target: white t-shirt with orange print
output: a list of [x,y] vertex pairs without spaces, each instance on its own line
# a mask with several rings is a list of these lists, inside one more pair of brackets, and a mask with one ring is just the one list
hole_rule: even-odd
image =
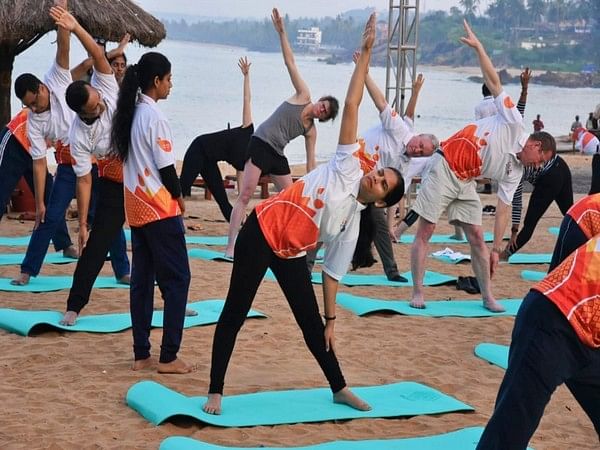
[[376,165],[376,161],[371,154],[365,152],[364,140],[350,145],[338,145],[335,155],[328,163],[318,167],[276,195],[257,205],[256,212],[261,229],[266,240],[273,251],[278,257],[288,259],[303,256],[307,250],[314,249],[319,241],[325,244],[325,252],[323,270],[334,279],[340,280],[347,271],[351,261],[359,234],[360,212],[366,207],[356,200],[362,176],[372,171]]
[[520,152],[528,138],[528,134],[525,129],[522,116],[509,96],[504,91],[493,100],[498,111],[496,115],[484,118],[471,123],[455,134],[441,143],[444,156],[454,174],[460,179],[465,181],[479,177],[489,178],[498,181],[498,197],[506,204],[510,205],[523,173],[523,166],[516,157],[516,153]]
[[139,227],[149,223],[181,214],[177,201],[173,198],[161,181],[159,170],[165,167],[175,164],[175,159],[172,149],[172,134],[168,121],[153,99],[143,94],[139,94],[132,126],[129,154],[127,159],[123,165],[123,178],[125,194],[125,208],[127,220],[130,226]]

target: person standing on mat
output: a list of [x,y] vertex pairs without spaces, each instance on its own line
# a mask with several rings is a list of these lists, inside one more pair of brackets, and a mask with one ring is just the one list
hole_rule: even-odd
[[255,190],[261,175],[270,175],[278,189],[282,189],[292,184],[291,171],[287,159],[284,155],[284,148],[293,139],[301,135],[305,137],[306,155],[307,159],[306,166],[307,173],[316,167],[315,149],[317,134],[314,119],[324,122],[335,119],[339,107],[337,99],[331,96],[321,97],[316,103],[312,102],[308,86],[301,76],[285,31],[284,22],[277,9],[273,8],[271,19],[279,37],[283,58],[295,91],[294,95],[282,103],[273,114],[262,123],[251,138],[248,146],[242,184],[238,198],[231,213],[228,236],[228,242],[225,252],[226,257],[233,258],[235,240],[240,226],[244,217],[246,208]]
[[[119,86],[103,50],[73,16],[61,7],[51,7],[50,14],[58,26],[74,33],[93,59],[93,70],[90,83],[83,81],[76,81],[70,84],[66,91],[66,103],[77,114],[70,128],[69,139],[74,172],[77,177],[77,200],[79,216],[79,246],[80,256],[75,271],[72,285],[67,302],[67,311],[61,321],[62,325],[73,325],[78,315],[89,300],[93,284],[97,277],[111,248],[121,245],[123,258],[118,258],[111,253],[111,261],[115,275],[121,283],[129,284],[130,263],[124,250],[125,238],[122,227],[125,220],[123,201],[122,163],[114,157],[107,156],[110,150],[111,121],[115,109],[119,90]],[[97,208],[90,232],[87,220],[92,192],[92,165],[94,157],[97,161],[99,170]]]
[[[375,157],[365,152],[364,141],[357,142],[358,109],[362,96],[370,56],[375,37],[375,14],[371,14],[362,37],[362,50],[351,78],[346,96],[337,150],[329,163],[321,165],[276,195],[258,205],[243,225],[237,240],[229,291],[214,334],[208,399],[202,409],[207,413],[220,414],[226,370],[235,344],[236,337],[245,319],[266,270],[270,267],[279,283],[301,329],[306,343],[325,375],[333,393],[333,401],[364,411],[371,408],[348,389],[335,354],[335,300],[339,280],[347,270],[356,243],[361,210],[372,203],[379,207],[395,204],[404,193],[402,177],[394,168],[375,169]],[[323,242],[326,247],[323,266],[324,324],[321,318],[306,262],[306,251],[314,249],[318,242]]]
[[130,295],[134,359],[132,370],[138,370],[153,367],[155,363],[150,352],[150,337],[154,298],[154,285],[155,279],[165,301],[162,340],[158,369],[159,373],[188,373],[192,368],[177,357],[182,338],[185,312],[191,275],[186,247],[182,217],[185,207],[175,167],[172,133],[167,119],[157,106],[156,102],[167,98],[172,86],[170,61],[163,55],[156,52],[144,53],[137,63],[127,68],[120,90],[112,123],[111,146],[113,154],[123,163],[124,196],[126,217],[131,229],[132,241],[132,265]]
[[205,188],[211,192],[225,219],[229,222],[233,208],[228,199],[221,173],[218,166],[218,161],[225,161],[232,165],[237,171],[237,182],[240,187],[243,183],[242,175],[246,161],[246,154],[249,141],[254,131],[251,108],[250,73],[250,63],[245,56],[239,59],[238,64],[243,76],[243,101],[242,122],[241,126],[199,136],[191,143],[185,154],[180,179],[183,196],[191,196],[191,188],[198,175],[201,175],[205,183]]

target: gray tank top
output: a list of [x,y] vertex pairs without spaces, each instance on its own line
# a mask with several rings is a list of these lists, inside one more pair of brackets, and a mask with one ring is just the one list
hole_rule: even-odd
[[284,147],[293,139],[306,133],[301,116],[302,111],[307,104],[297,105],[285,101],[256,129],[254,136],[269,144],[277,154],[284,156]]

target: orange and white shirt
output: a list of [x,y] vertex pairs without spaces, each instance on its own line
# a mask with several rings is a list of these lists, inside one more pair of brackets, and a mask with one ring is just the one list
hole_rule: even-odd
[[116,106],[119,90],[119,86],[113,74],[105,74],[94,71],[89,84],[98,90],[106,106],[104,111],[91,125],[87,124],[76,115],[70,129],[69,138],[71,155],[74,161],[73,169],[77,177],[81,177],[90,173],[93,163],[97,162],[100,176],[119,183],[123,181],[122,163],[117,158],[108,156],[111,149],[111,141],[112,119]]
[[159,170],[175,164],[172,142],[172,133],[168,121],[153,99],[143,94],[139,94],[131,130],[130,148],[127,160],[123,164],[123,174],[125,209],[127,219],[130,226],[139,227],[152,222],[180,215],[181,213],[177,202],[162,183]]
[[348,145],[338,145],[335,155],[327,164],[321,165],[276,195],[256,205],[256,212],[263,235],[274,253],[280,258],[289,259],[303,256],[307,250],[314,249],[319,241],[325,244],[323,271],[338,281],[347,271],[353,255],[359,233],[360,213],[366,206],[357,201],[361,177],[375,169],[376,162],[371,155],[365,152],[364,141]]
[[589,195],[584,197],[571,206],[567,213],[577,224],[581,230],[588,239],[600,234],[600,193]]
[[600,140],[592,133],[588,131],[585,128],[581,127],[574,131],[573,137],[575,141],[575,148],[582,153],[587,154],[593,154],[600,151]]
[[581,340],[587,347],[600,348],[600,236],[596,236],[580,247],[570,255],[541,281],[531,288],[540,292],[556,305],[565,316]]
[[467,181],[478,177],[490,178],[498,182],[498,196],[506,204],[510,205],[523,173],[523,166],[515,155],[521,150],[527,140],[528,136],[524,126],[522,116],[509,96],[503,91],[494,100],[497,111],[496,115],[477,120],[470,124],[441,143],[444,156],[450,168],[458,179]]
[[31,155],[34,160],[45,158],[47,150],[47,140],[55,144],[57,164],[72,164],[69,151],[69,130],[75,114],[67,105],[65,97],[66,90],[72,80],[70,71],[61,67],[55,62],[43,79],[49,91],[50,101],[50,109],[41,113],[29,112],[28,121],[28,137],[31,144]]
[[27,121],[29,113],[29,108],[24,108],[18,113],[16,114],[6,126],[10,132],[21,145],[26,152],[30,154],[30,149],[31,145],[28,137],[27,130]]

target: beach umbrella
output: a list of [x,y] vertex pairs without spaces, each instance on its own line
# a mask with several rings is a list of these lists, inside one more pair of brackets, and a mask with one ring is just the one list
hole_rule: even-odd
[[[15,57],[39,40],[42,36],[56,27],[49,15],[50,7],[54,4],[54,0],[0,0],[0,123],[5,124],[11,119],[10,100],[12,84],[12,70]],[[135,2],[128,0],[68,0],[68,9],[88,32],[98,38],[119,42],[125,33],[130,33],[132,41],[138,41],[142,46],[155,47],[166,35],[164,24],[138,6]]]

